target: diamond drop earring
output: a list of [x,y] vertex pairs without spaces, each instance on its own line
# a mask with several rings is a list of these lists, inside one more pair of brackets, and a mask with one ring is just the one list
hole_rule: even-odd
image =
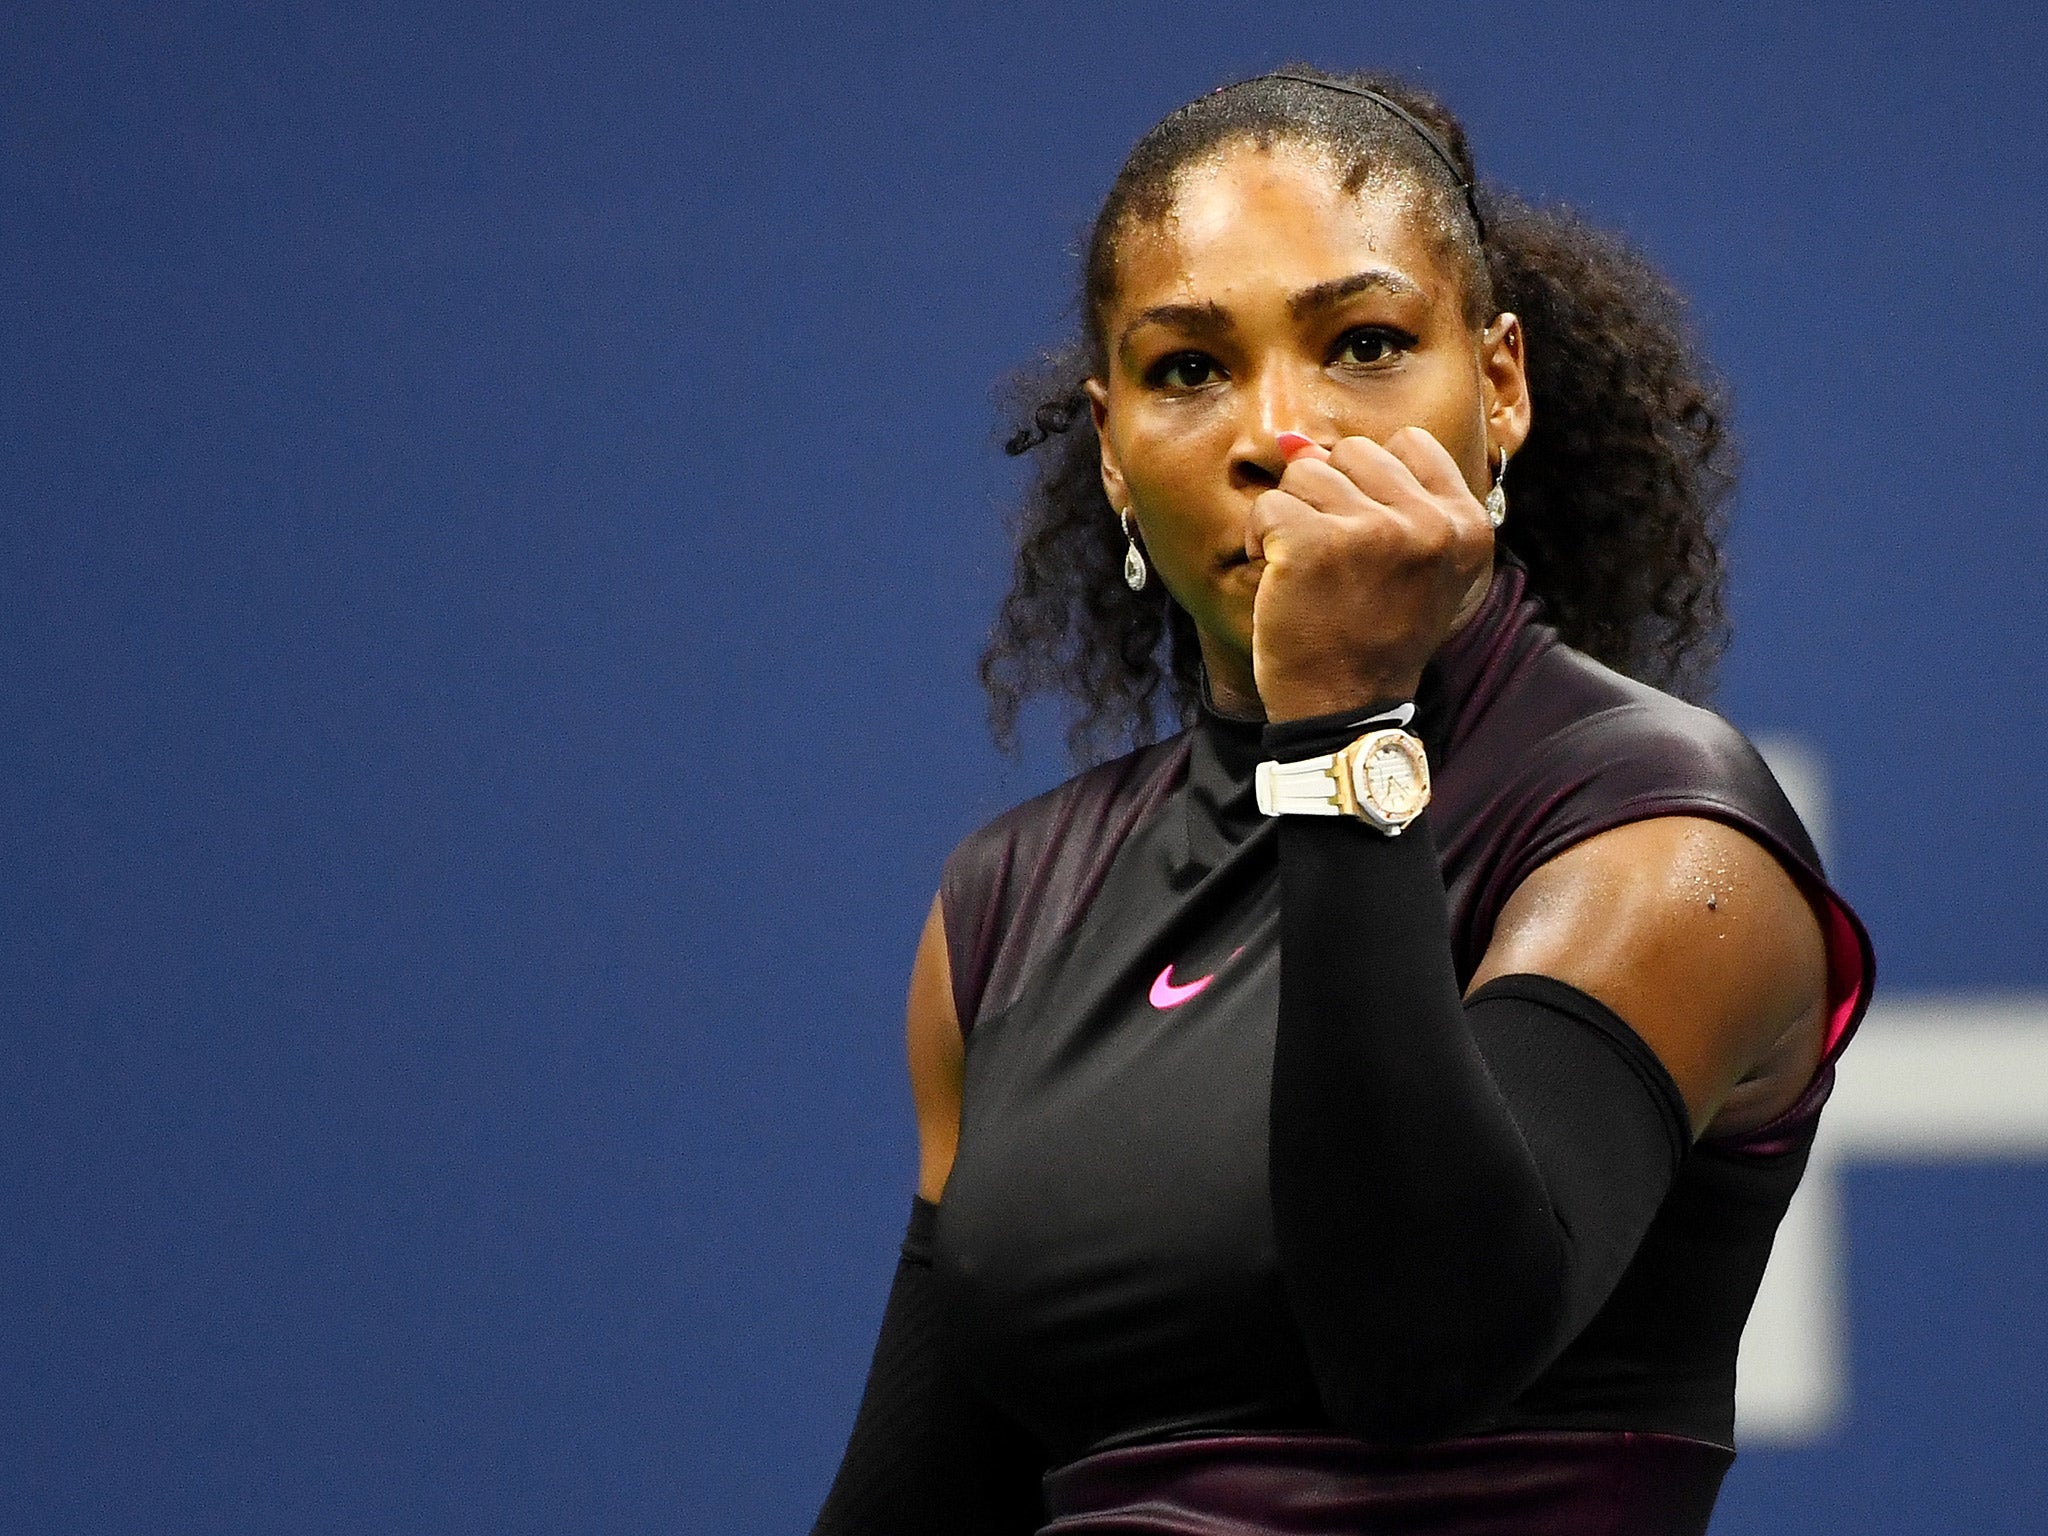
[[1494,528],[1499,529],[1507,517],[1507,499],[1503,483],[1508,463],[1508,453],[1503,449],[1493,485],[1485,497],[1484,504]]
[[1142,591],[1146,585],[1148,577],[1148,566],[1132,532],[1130,508],[1126,507],[1119,515],[1121,527],[1127,542],[1123,573],[1128,587],[1134,592]]

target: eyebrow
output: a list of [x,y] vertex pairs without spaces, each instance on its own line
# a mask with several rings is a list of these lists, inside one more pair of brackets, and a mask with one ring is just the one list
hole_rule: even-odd
[[[1428,293],[1410,278],[1390,269],[1369,269],[1307,288],[1289,297],[1288,309],[1296,318],[1332,307],[1361,292],[1380,288],[1399,296],[1419,298],[1428,303]],[[1118,338],[1118,353],[1126,353],[1133,334],[1146,324],[1157,324],[1195,333],[1224,334],[1235,328],[1229,313],[1221,304],[1211,303],[1169,304],[1150,307],[1132,318]]]
[[1400,273],[1387,269],[1368,269],[1348,276],[1319,284],[1293,295],[1289,300],[1289,311],[1297,318],[1317,310],[1329,308],[1358,293],[1377,288],[1402,296],[1420,298],[1427,302],[1427,294],[1418,284]]
[[1222,305],[1212,302],[1196,304],[1168,304],[1151,307],[1134,316],[1118,337],[1119,354],[1127,353],[1131,337],[1146,324],[1156,324],[1195,333],[1222,334],[1232,330],[1234,326],[1228,312]]

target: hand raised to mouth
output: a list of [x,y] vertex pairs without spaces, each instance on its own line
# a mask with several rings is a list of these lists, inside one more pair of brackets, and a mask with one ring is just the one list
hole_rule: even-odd
[[1255,680],[1269,720],[1277,721],[1337,712],[1378,700],[1411,697],[1424,664],[1482,589],[1492,566],[1493,530],[1490,518],[1446,448],[1425,429],[1410,425],[1392,433],[1383,444],[1365,436],[1344,436],[1328,448],[1297,432],[1277,433],[1276,442],[1287,462],[1277,484],[1254,499],[1245,540],[1246,554],[1267,562],[1254,603],[1252,645]]

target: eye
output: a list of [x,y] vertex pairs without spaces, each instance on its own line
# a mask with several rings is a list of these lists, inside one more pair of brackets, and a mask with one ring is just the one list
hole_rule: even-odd
[[1146,370],[1146,382],[1154,388],[1193,389],[1214,382],[1220,377],[1220,370],[1214,360],[1205,354],[1194,351],[1183,351],[1161,358]]
[[1386,363],[1398,352],[1413,346],[1416,338],[1406,333],[1384,326],[1361,326],[1346,332],[1339,339],[1333,351],[1333,362],[1359,367],[1377,366]]

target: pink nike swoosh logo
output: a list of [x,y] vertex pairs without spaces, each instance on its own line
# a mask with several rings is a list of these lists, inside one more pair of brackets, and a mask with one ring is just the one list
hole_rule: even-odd
[[1186,984],[1175,984],[1172,979],[1173,966],[1169,963],[1152,983],[1148,998],[1154,1007],[1161,1010],[1173,1008],[1189,1000],[1207,988],[1215,978],[1212,972]]

